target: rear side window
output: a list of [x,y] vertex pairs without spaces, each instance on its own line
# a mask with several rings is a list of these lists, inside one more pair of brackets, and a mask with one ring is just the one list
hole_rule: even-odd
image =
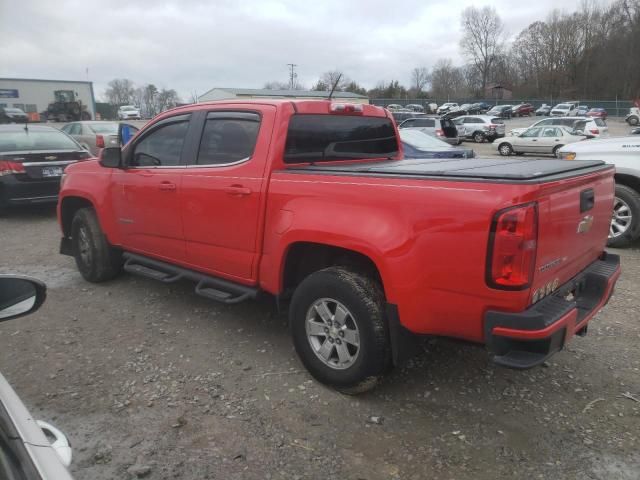
[[605,127],[606,126],[606,122],[603,119],[599,118],[595,118],[594,120],[597,126],[601,127]]
[[0,153],[14,151],[43,150],[48,150],[52,151],[59,150],[79,150],[80,148],[76,142],[63,133],[53,129],[49,130],[29,129],[28,131],[22,128],[17,131],[0,131]]
[[431,127],[431,128],[435,127],[435,120],[433,119],[416,119],[414,122],[413,126],[418,127],[427,128]]
[[494,124],[504,124],[504,120],[500,118],[491,118],[490,122]]
[[354,116],[328,115],[294,115],[290,120],[285,149],[284,159],[285,163],[296,163],[394,157],[398,151],[398,143],[394,127],[391,120],[387,118]]
[[176,166],[180,164],[181,154],[189,123],[188,121],[180,121],[163,125],[144,137],[142,140],[135,145],[131,165],[134,166],[146,167],[167,166]]
[[254,150],[260,125],[260,116],[252,113],[220,112],[210,113],[206,121],[201,140],[196,164],[205,165],[217,165],[233,163],[250,158]]

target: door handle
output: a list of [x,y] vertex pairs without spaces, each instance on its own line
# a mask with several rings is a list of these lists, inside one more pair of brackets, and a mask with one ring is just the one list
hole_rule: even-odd
[[160,183],[159,188],[160,190],[165,191],[175,191],[177,187],[175,183],[170,182],[166,181],[164,181]]
[[229,195],[244,196],[250,195],[252,192],[250,188],[244,187],[241,185],[232,185],[223,188],[223,191]]

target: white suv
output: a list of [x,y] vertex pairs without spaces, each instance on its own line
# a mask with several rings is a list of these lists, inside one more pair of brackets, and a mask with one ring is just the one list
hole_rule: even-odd
[[553,116],[560,116],[564,117],[573,116],[577,114],[577,104],[569,103],[562,103],[557,105],[551,110],[550,115]]
[[609,131],[605,120],[595,117],[580,117],[574,116],[572,117],[547,118],[534,123],[530,127],[520,128],[516,128],[509,131],[510,135],[517,136],[529,128],[539,126],[564,126],[582,132],[586,135],[599,138],[609,138]]

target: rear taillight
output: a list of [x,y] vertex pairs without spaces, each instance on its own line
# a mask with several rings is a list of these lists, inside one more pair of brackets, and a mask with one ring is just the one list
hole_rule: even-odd
[[96,135],[96,147],[99,148],[105,148],[105,144],[104,137],[101,135]]
[[534,272],[537,247],[537,229],[538,219],[537,204],[532,203],[521,206],[513,207],[499,212],[495,215],[492,225],[489,241],[486,278],[487,283],[490,287],[509,290],[524,290],[530,286]]
[[599,129],[589,129],[590,133],[596,135],[600,133]]
[[441,129],[437,129],[435,133],[436,133],[436,136],[443,136],[445,135],[443,130]]
[[15,174],[26,173],[25,167],[22,163],[10,161],[0,160],[0,176],[10,175]]

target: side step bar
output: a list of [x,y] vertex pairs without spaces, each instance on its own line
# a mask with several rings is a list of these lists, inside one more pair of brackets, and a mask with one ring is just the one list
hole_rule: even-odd
[[249,299],[255,299],[259,292],[259,288],[249,287],[223,279],[211,276],[136,254],[125,252],[122,257],[126,260],[124,267],[125,271],[166,283],[172,283],[184,279],[196,282],[195,293],[204,297],[227,304],[234,304]]

